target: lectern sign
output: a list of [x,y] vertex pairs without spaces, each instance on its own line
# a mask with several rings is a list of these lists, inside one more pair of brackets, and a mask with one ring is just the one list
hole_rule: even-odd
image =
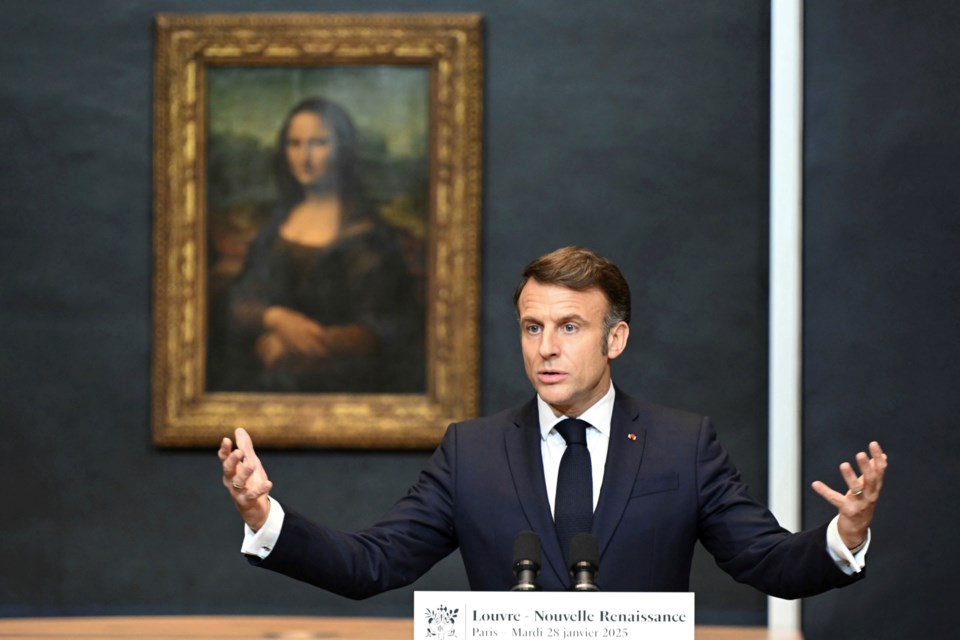
[[694,593],[576,592],[416,592],[414,598],[414,640],[465,640],[479,638],[515,639],[538,638],[561,640],[587,639],[610,640],[694,640]]

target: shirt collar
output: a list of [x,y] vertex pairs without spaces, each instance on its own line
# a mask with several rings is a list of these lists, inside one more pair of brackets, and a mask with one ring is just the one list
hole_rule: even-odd
[[[609,437],[615,398],[615,390],[611,380],[609,389],[603,397],[577,417],[587,422],[606,436]],[[544,441],[557,423],[566,418],[566,416],[555,416],[552,409],[538,394],[537,401],[541,437]]]

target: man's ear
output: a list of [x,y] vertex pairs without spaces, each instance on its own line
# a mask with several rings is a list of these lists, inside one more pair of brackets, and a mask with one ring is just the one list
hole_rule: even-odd
[[607,357],[612,360],[620,355],[625,349],[628,341],[629,333],[629,325],[623,321],[619,321],[609,332],[607,338]]

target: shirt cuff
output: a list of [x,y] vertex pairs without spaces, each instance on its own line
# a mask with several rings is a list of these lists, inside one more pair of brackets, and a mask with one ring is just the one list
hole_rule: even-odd
[[841,571],[849,575],[861,572],[865,566],[865,557],[871,541],[871,533],[869,529],[863,543],[854,551],[847,548],[840,536],[838,528],[838,522],[839,516],[835,516],[828,526],[826,536],[827,548],[831,557]]
[[285,514],[279,502],[268,496],[271,505],[267,520],[261,528],[255,532],[245,523],[244,528],[245,535],[241,549],[243,554],[264,559],[269,555],[278,540],[283,523]]

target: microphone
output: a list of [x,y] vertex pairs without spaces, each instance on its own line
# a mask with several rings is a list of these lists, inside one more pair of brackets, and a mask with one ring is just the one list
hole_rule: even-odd
[[599,552],[597,540],[594,536],[588,533],[578,533],[571,542],[569,555],[570,561],[570,573],[573,580],[572,591],[599,591],[595,578],[599,568]]
[[541,570],[541,542],[539,536],[531,531],[523,531],[515,538],[514,549],[513,572],[518,582],[510,589],[513,591],[537,591],[541,589],[536,582]]

